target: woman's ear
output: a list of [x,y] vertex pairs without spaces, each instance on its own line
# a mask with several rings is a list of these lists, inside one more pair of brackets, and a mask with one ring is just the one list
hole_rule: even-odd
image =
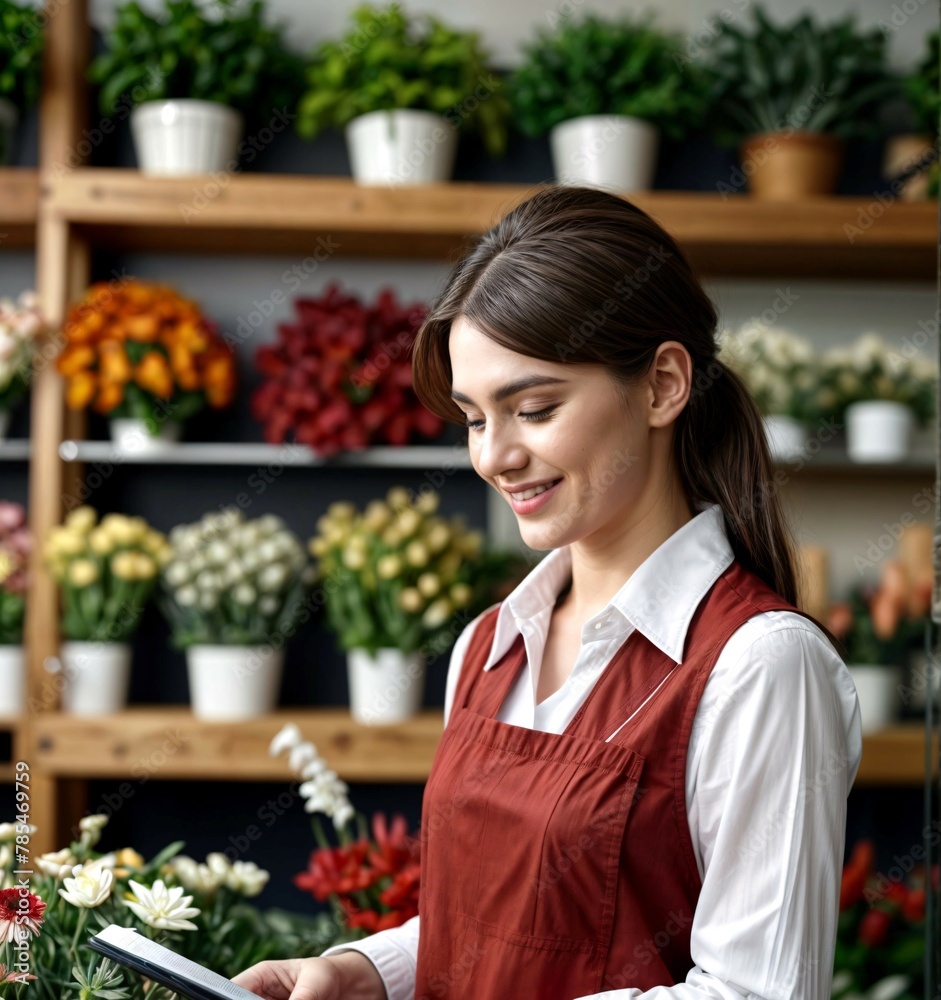
[[659,346],[650,370],[648,386],[648,424],[653,427],[667,426],[675,421],[687,403],[692,385],[692,359],[687,349],[677,341],[667,341]]

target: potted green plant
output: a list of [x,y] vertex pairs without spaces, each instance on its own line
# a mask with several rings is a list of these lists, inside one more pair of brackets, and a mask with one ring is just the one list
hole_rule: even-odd
[[862,334],[850,347],[832,348],[821,356],[821,384],[829,393],[833,416],[846,427],[847,453],[856,462],[889,463],[903,461],[910,449],[912,432],[915,426],[927,427],[934,415],[937,366],[931,359],[915,354],[903,354],[892,351],[882,337],[874,332]]
[[12,157],[13,135],[22,114],[37,103],[40,94],[44,40],[44,19],[42,11],[30,6],[22,6],[12,0],[0,0],[0,165],[9,163]]
[[259,129],[253,152],[287,126],[302,77],[303,60],[286,49],[280,27],[265,26],[263,0],[254,0],[243,8],[231,0],[217,0],[213,14],[196,0],[164,0],[163,9],[151,14],[131,0],[117,10],[115,25],[105,34],[105,51],[89,66],[89,79],[100,85],[99,102],[103,114],[111,115],[123,100],[133,105],[130,121],[140,168],[148,174],[199,173],[236,168],[247,142],[240,142],[246,126]]
[[913,123],[913,130],[892,136],[887,142],[883,167],[884,176],[891,181],[915,170],[900,186],[898,193],[901,200],[918,200],[938,194],[937,157],[936,144],[938,140],[941,109],[941,72],[939,68],[941,31],[936,30],[926,35],[925,56],[912,73],[906,76],[903,82],[905,96],[911,111]]
[[280,688],[285,641],[311,613],[303,604],[312,572],[300,542],[279,517],[269,514],[246,521],[240,507],[232,505],[218,512],[205,514],[199,521],[174,527],[169,534],[172,555],[162,569],[157,600],[171,628],[173,646],[185,650],[193,713],[203,719],[236,720],[265,714],[275,707]]
[[307,71],[308,88],[299,104],[296,131],[309,140],[327,128],[344,129],[354,179],[361,184],[397,185],[447,181],[452,173],[459,128],[477,129],[490,155],[500,156],[505,148],[507,110],[502,81],[488,67],[488,57],[476,33],[452,29],[433,16],[409,16],[397,3],[381,8],[362,5],[353,10],[351,28],[341,39],[325,41],[315,51]]
[[413,502],[406,488],[394,485],[383,500],[373,500],[362,514],[349,502],[334,502],[317,522],[318,534],[309,541],[309,550],[316,558],[317,582],[324,593],[327,623],[347,653],[352,716],[363,724],[384,724],[403,721],[416,713],[421,705],[426,667],[431,655],[449,648],[465,625],[490,604],[495,590],[521,567],[515,555],[483,551],[481,532],[467,531],[460,516],[449,521],[435,515],[439,499],[437,492],[424,492]]
[[809,425],[815,422],[819,413],[818,393],[820,386],[819,363],[811,345],[806,339],[780,327],[768,328],[759,323],[751,322],[736,330],[725,329],[719,336],[719,357],[743,379],[762,413],[768,444],[773,460],[795,462],[805,450]]
[[524,49],[524,60],[511,79],[511,104],[515,124],[530,137],[549,133],[556,180],[562,183],[589,184],[624,190],[644,190],[652,186],[661,132],[677,139],[704,111],[697,65],[683,66],[680,37],[655,28],[653,13],[637,18],[627,16],[612,20],[590,15],[579,21],[564,21],[555,31],[544,29]]
[[773,25],[761,5],[754,7],[754,28],[749,31],[727,21],[717,21],[716,33],[700,61],[706,72],[710,113],[707,122],[721,146],[738,144],[742,165],[732,187],[746,183],[752,196],[782,201],[834,192],[841,174],[847,138],[879,136],[877,114],[883,101],[898,93],[899,85],[886,66],[886,38],[881,30],[859,31],[853,14],[829,24],[818,24],[811,14],[802,15],[789,24]]

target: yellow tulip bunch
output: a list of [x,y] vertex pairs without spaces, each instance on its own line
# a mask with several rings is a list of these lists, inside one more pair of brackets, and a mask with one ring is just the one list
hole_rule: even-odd
[[123,641],[136,629],[143,609],[155,586],[159,571],[172,557],[172,550],[165,536],[148,525],[144,519],[114,513],[105,515],[99,523],[97,513],[91,506],[84,505],[71,511],[63,524],[52,529],[45,541],[43,556],[47,566],[62,589],[62,630],[65,637],[76,640]]
[[[479,571],[485,561],[482,532],[467,530],[462,516],[447,520],[437,515],[439,496],[436,492],[421,493],[413,504],[408,490],[397,485],[389,490],[384,500],[372,500],[361,514],[350,502],[334,502],[317,522],[318,534],[309,541],[309,551],[317,560],[318,581],[324,586],[327,615],[343,649],[394,647],[412,653],[439,635],[458,612],[469,612],[480,600]],[[458,621],[470,620],[465,613]]]

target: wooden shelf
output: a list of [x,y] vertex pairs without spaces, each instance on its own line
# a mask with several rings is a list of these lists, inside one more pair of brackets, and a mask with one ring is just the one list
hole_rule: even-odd
[[[922,786],[925,773],[925,740],[923,724],[916,722],[906,722],[885,729],[879,732],[864,736],[862,759],[854,786],[888,785],[895,786],[901,785]],[[935,736],[933,747],[934,772],[937,774],[938,742]]]
[[[135,170],[79,168],[43,183],[43,196],[53,215],[72,224],[94,243],[124,249],[179,252],[380,256],[403,258],[440,258],[454,254],[468,238],[485,231],[507,210],[543,186],[455,182],[414,187],[364,187],[345,177],[245,174],[227,177],[222,185],[209,176],[148,177]],[[700,273],[747,277],[846,277],[934,281],[938,236],[937,202],[896,202],[885,209],[871,198],[849,197],[812,198],[785,203],[699,192],[653,191],[629,195],[632,201],[650,214],[677,238]],[[876,203],[880,217],[866,216]],[[870,217],[868,229],[858,224]]]
[[91,718],[51,712],[37,714],[32,725],[27,758],[46,773],[65,777],[164,778],[292,781],[285,754],[273,759],[267,751],[271,740],[286,722],[295,722],[343,780],[378,782],[425,782],[442,729],[441,710],[429,710],[404,724],[381,727],[364,726],[354,722],[347,708],[285,708],[262,718],[233,722],[212,722],[195,719],[188,705],[133,707],[115,715]]
[[[270,741],[286,722],[295,722],[343,779],[351,781],[424,783],[442,730],[442,711],[430,708],[403,725],[374,727],[357,724],[346,708],[283,708],[268,716],[237,722],[213,722],[196,719],[186,705],[132,707],[115,715],[91,718],[58,713],[41,713],[33,721],[28,759],[48,773],[63,777],[201,779],[274,781],[293,780],[284,756],[274,759],[267,754]],[[924,739],[921,724],[907,722],[865,737],[863,755],[854,787],[878,785],[921,785],[924,773]]]
[[35,246],[39,191],[38,173],[35,169],[22,168],[0,168],[0,249],[14,249],[29,248]]
[[278,463],[286,466],[325,466],[407,468],[442,468],[446,466],[472,469],[467,447],[430,445],[371,447],[358,452],[344,452],[326,459],[319,458],[303,445],[275,445],[229,442],[182,442],[150,453],[124,451],[109,441],[86,441],[66,440],[60,445],[59,454],[64,461],[87,462],[100,461],[145,464],[245,465],[256,466]]

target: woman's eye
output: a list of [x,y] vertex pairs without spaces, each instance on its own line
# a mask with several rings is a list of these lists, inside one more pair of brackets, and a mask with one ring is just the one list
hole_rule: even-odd
[[[548,419],[554,407],[549,407],[543,410],[531,412],[520,412],[520,417],[531,422],[537,422]],[[468,420],[465,424],[469,429],[477,431],[481,428],[484,422],[479,420],[475,421]]]

